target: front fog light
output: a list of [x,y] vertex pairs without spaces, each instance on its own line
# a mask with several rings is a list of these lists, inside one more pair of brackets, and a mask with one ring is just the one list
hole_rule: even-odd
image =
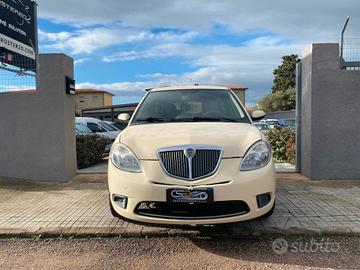
[[127,205],[127,197],[119,195],[115,195],[114,193],[113,197],[113,201],[120,207],[124,209],[126,209]]
[[257,195],[257,200],[258,208],[261,208],[267,205],[271,200],[271,194],[269,193],[265,193],[263,194]]

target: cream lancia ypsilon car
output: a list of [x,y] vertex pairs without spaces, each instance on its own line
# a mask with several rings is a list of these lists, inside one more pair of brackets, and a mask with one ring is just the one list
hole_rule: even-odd
[[[276,185],[274,165],[270,148],[262,133],[252,124],[252,120],[234,93],[225,87],[197,85],[181,87],[164,87],[150,90],[140,103],[129,122],[128,126],[118,137],[112,147],[108,169],[108,180],[112,215],[140,222],[168,224],[213,224],[235,222],[271,215],[275,204],[275,189]],[[251,118],[260,118],[264,113],[256,110]],[[129,114],[120,114],[119,119],[123,121],[129,120]]]

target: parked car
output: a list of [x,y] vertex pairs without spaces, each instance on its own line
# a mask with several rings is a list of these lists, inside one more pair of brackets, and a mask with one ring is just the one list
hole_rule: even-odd
[[75,131],[76,135],[87,135],[94,134],[87,126],[82,123],[75,123]]
[[[157,88],[150,90],[137,108],[128,126],[115,141],[111,150],[108,168],[108,180],[110,207],[111,213],[115,216],[142,222],[166,224],[210,224],[236,222],[271,215],[275,206],[275,170],[270,147],[264,136],[253,124],[252,120],[239,100],[231,90],[224,87],[195,85],[195,86]],[[266,115],[261,111],[253,111],[252,116],[253,120],[258,120]],[[129,114],[120,114],[117,118],[122,121],[129,121]]]
[[281,127],[286,127],[295,128],[295,119],[279,119],[278,122]]
[[116,138],[120,133],[120,131],[116,130],[113,128],[108,127],[108,125],[104,122],[98,119],[89,117],[76,117],[75,123],[81,123],[87,126],[92,132],[97,133],[99,133],[106,134],[113,142]]
[[103,137],[109,140],[109,144],[107,145],[105,149],[105,153],[109,153],[111,148],[112,142],[111,138],[107,135],[102,133],[95,133],[90,130],[85,124],[81,123],[75,123],[75,132],[77,136],[89,136],[98,135]]
[[124,129],[120,127],[122,126],[121,125],[115,122],[109,121],[102,121],[109,125],[116,130],[121,131]]
[[267,134],[270,129],[271,131],[271,126],[265,122],[254,122],[254,124],[259,130],[265,134]]
[[269,124],[271,128],[278,127],[280,127],[278,120],[279,119],[265,119],[267,120],[263,120],[268,124]]

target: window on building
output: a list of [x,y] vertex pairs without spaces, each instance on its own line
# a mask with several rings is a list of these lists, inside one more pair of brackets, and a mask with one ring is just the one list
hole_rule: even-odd
[[93,102],[96,103],[99,101],[99,96],[93,96]]
[[80,96],[79,99],[80,102],[85,102],[85,96]]

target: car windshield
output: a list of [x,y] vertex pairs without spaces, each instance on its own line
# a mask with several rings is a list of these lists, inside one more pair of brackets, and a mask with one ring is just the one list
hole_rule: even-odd
[[118,124],[120,123],[112,122],[112,125],[118,129],[119,130],[123,130],[124,129],[124,125]]
[[209,89],[195,90],[166,90],[151,92],[147,95],[134,117],[132,124],[154,123],[163,122],[231,122],[252,123],[233,93],[225,89]]
[[107,123],[103,122],[99,122],[99,124],[109,131],[117,131],[117,129],[116,129]]
[[79,133],[93,133],[87,126],[81,123],[76,123],[75,126],[76,131]]

